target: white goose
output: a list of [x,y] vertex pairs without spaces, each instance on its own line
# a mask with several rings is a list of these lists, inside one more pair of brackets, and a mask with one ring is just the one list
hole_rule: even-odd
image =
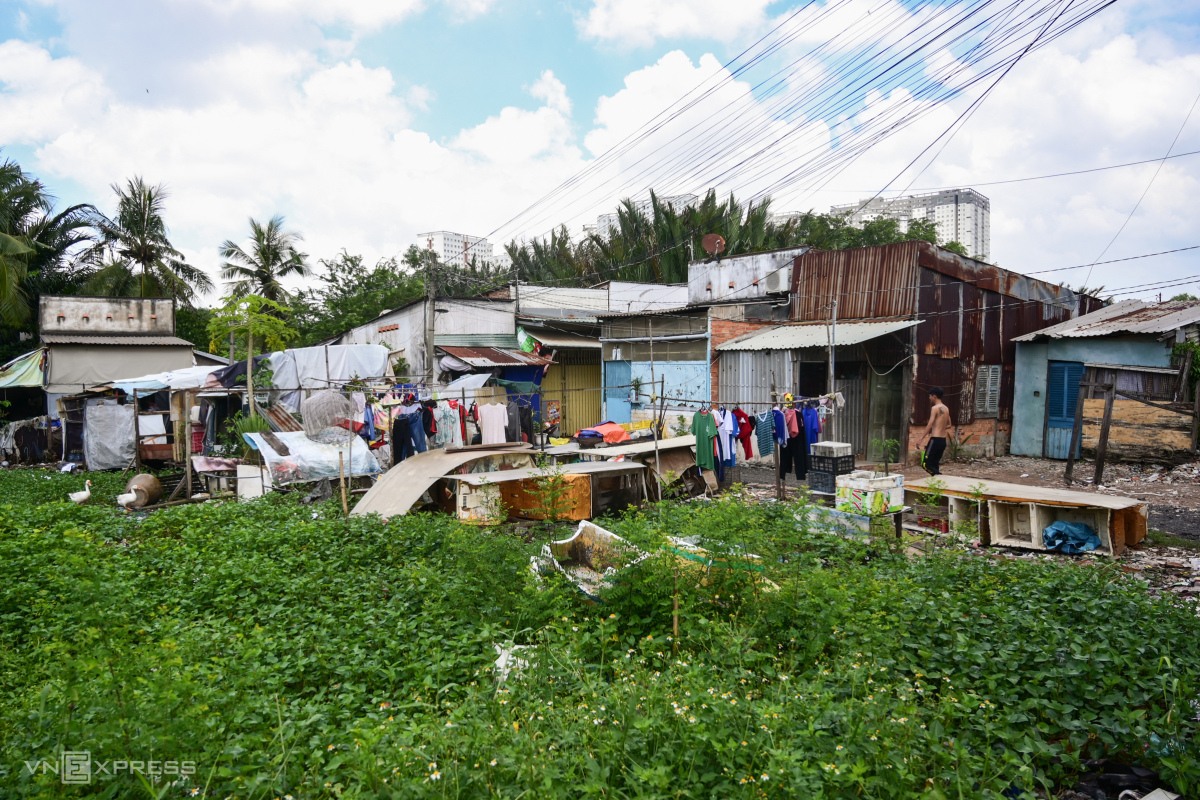
[[118,505],[127,511],[130,511],[129,506],[138,499],[138,489],[135,487],[126,493],[117,495],[116,500]]
[[85,490],[69,493],[68,497],[70,501],[76,504],[83,504],[88,502],[91,497],[91,487],[92,483],[90,479],[85,481]]

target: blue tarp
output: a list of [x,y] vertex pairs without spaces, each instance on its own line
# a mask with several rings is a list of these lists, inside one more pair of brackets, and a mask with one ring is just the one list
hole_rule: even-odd
[[1043,530],[1043,542],[1046,548],[1066,554],[1076,554],[1094,550],[1101,546],[1101,540],[1091,526],[1081,523],[1062,521],[1056,521]]

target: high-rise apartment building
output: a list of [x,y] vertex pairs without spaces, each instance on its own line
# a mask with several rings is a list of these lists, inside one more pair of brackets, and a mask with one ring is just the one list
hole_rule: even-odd
[[509,261],[506,255],[498,258],[493,251],[493,247],[486,238],[445,231],[417,233],[418,248],[433,250],[441,263],[452,266],[468,267],[473,259],[478,266],[502,266]]
[[[585,225],[585,233],[595,233],[603,237],[607,237],[615,230],[619,228],[619,213],[611,213],[598,216],[595,228]],[[658,198],[660,203],[670,208],[677,213],[683,210],[686,206],[694,204],[700,199],[695,195],[691,194],[662,198]],[[633,204],[635,209],[643,214],[650,215],[652,208],[652,202],[647,199]]]
[[831,213],[846,215],[851,224],[861,226],[867,222],[882,218],[890,218],[898,221],[902,231],[906,231],[911,220],[930,220],[935,222],[941,242],[956,241],[964,245],[970,255],[986,261],[990,258],[990,201],[986,197],[968,187],[893,198],[874,198],[867,201],[831,207]]

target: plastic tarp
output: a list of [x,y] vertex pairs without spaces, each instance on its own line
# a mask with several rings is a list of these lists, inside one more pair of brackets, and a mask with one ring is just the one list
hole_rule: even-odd
[[103,403],[88,403],[84,411],[84,455],[88,470],[124,469],[134,462],[134,406]]
[[[485,387],[492,379],[491,374],[467,374],[447,384],[443,387],[435,389],[433,393],[436,399],[451,399],[464,401],[468,406],[476,401],[479,390]],[[490,391],[486,393],[488,401],[492,399],[494,392]]]
[[1059,520],[1046,527],[1043,532],[1043,543],[1047,549],[1067,554],[1077,554],[1097,549],[1101,546],[1101,540],[1092,527],[1084,523],[1072,522]]
[[298,412],[302,397],[301,389],[329,389],[357,378],[366,379],[383,377],[389,374],[388,348],[381,345],[329,345],[294,349],[271,353],[270,358],[274,386],[286,390],[278,402],[290,412]]
[[135,391],[155,391],[164,389],[177,390],[194,389],[204,387],[214,368],[210,366],[197,366],[147,375],[140,377],[112,381],[113,388],[129,393]]
[[342,457],[342,470],[346,476],[374,475],[381,471],[378,462],[363,440],[357,436],[351,436],[344,445],[324,444],[311,440],[302,432],[280,432],[273,435],[287,447],[289,455],[281,455],[259,433],[248,433],[243,436],[262,456],[269,470],[274,483],[281,484],[314,481],[326,478],[337,479],[339,475],[339,453]]
[[44,385],[43,360],[45,349],[39,349],[21,356],[0,367],[0,388],[39,388]]

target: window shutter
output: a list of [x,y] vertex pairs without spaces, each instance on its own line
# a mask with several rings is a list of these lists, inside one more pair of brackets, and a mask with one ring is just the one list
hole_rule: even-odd
[[975,418],[998,417],[1001,375],[1001,365],[980,365],[977,369],[975,392]]

